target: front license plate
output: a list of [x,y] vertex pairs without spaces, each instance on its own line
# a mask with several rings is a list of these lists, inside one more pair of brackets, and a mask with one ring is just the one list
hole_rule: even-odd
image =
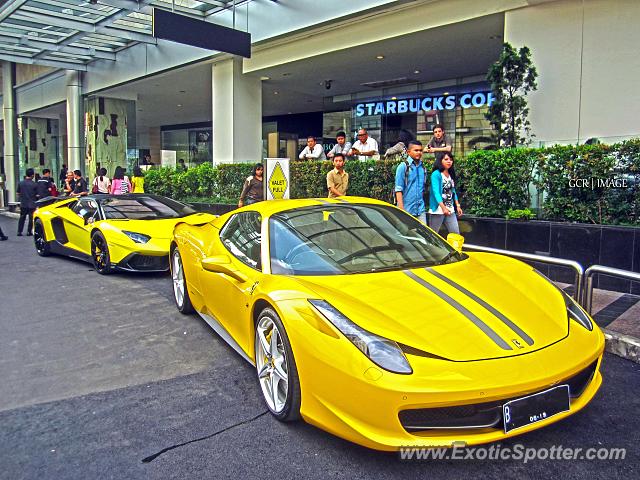
[[569,389],[568,385],[561,385],[535,394],[510,401],[503,405],[504,429],[505,433],[549,418],[560,413],[570,409],[569,393]]

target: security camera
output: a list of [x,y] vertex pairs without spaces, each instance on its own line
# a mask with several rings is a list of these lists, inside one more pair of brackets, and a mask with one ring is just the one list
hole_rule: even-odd
[[332,84],[332,80],[325,80],[324,85],[325,83],[325,89],[327,89],[327,90],[331,89]]

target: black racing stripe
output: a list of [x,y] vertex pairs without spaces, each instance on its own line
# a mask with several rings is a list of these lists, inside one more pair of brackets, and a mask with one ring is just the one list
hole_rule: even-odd
[[534,344],[534,340],[517,325],[495,308],[464,287],[454,282],[445,276],[431,268],[426,268],[425,270],[448,284],[475,301],[499,319],[519,336],[530,346]]
[[511,346],[504,340],[493,330],[479,318],[458,302],[423,279],[419,277],[411,271],[405,270],[404,273],[412,279],[423,286],[436,295],[445,301],[465,316],[475,325],[481,330],[499,346],[505,350],[512,350]]

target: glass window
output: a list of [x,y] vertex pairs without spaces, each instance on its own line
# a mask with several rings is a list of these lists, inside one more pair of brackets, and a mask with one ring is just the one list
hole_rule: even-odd
[[326,205],[286,211],[272,216],[269,224],[271,268],[273,274],[316,275],[359,273],[422,267],[462,260],[467,256],[455,250],[442,239],[411,216],[398,209],[375,205]]
[[223,228],[220,234],[220,238],[225,246],[234,256],[247,265],[257,270],[261,270],[261,216],[256,212],[245,212],[235,215],[229,220]]
[[72,204],[71,210],[85,220],[95,215],[97,208],[97,203],[93,200],[80,200]]
[[197,212],[189,206],[165,197],[136,194],[133,198],[129,196],[120,198],[116,197],[108,198],[102,202],[102,208],[106,219],[129,219],[148,220],[174,218],[180,218]]

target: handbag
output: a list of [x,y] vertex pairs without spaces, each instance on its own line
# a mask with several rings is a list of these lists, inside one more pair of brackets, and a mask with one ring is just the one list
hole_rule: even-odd
[[97,178],[95,178],[93,183],[92,190],[92,194],[96,194],[99,193],[98,185],[97,182]]

